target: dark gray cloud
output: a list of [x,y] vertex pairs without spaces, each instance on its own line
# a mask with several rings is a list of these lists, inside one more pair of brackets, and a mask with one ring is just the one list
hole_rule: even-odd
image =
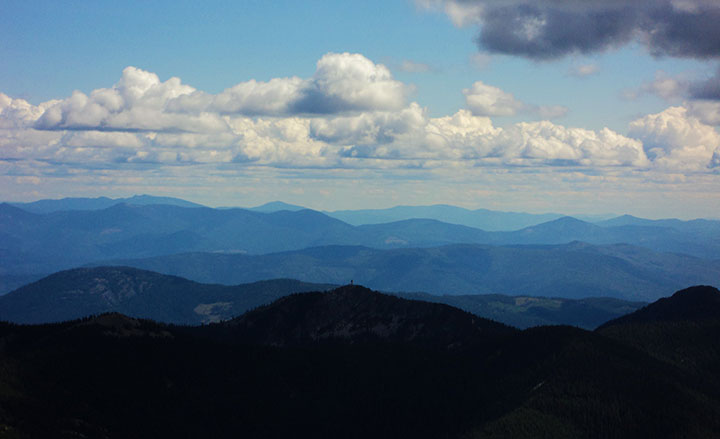
[[647,8],[644,13],[641,29],[648,39],[647,43],[652,54],[658,56],[667,55],[677,57],[704,58],[720,58],[720,2],[712,2],[687,0],[687,5],[697,5],[684,10],[667,2],[658,2],[663,4]]
[[635,41],[645,44],[652,55],[706,59],[720,57],[720,0],[559,0],[445,0],[446,9],[456,23],[480,23],[480,31],[476,39],[481,48],[490,52],[515,55],[538,59],[552,59],[575,53],[588,53],[599,52]]
[[711,77],[706,80],[693,83],[690,88],[690,94],[692,98],[697,99],[716,100],[720,100],[720,69],[719,67],[714,76]]
[[585,53],[599,51],[624,44],[631,40],[634,28],[637,22],[636,11],[632,8],[623,8],[589,11],[566,10],[543,6],[541,1],[536,4],[523,4],[504,7],[490,7],[484,17],[483,24],[477,41],[483,48],[492,52],[525,56],[533,58],[555,58],[574,52]]

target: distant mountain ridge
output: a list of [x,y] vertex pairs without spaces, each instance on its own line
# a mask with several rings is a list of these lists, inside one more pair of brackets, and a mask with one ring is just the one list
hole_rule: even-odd
[[488,231],[506,231],[515,230],[556,219],[563,215],[553,213],[543,214],[530,214],[526,213],[494,211],[486,209],[478,209],[472,210],[454,206],[438,204],[429,206],[397,206],[385,209],[369,209],[326,211],[328,215],[354,225],[363,225],[387,223],[412,219],[429,219],[476,228]]
[[351,278],[373,289],[392,292],[422,291],[439,295],[497,294],[570,298],[611,297],[634,301],[651,301],[670,294],[685,285],[715,283],[720,279],[720,261],[709,261],[677,254],[663,253],[626,245],[596,246],[580,243],[550,246],[506,246],[456,245],[427,248],[413,248],[382,250],[356,246],[328,246],[262,255],[203,253],[182,254],[142,259],[109,261],[109,265],[125,265],[180,276],[200,282],[221,283],[229,285],[273,278],[292,278],[310,282],[344,284]]
[[598,244],[627,243],[665,252],[677,252],[720,261],[720,233],[714,233],[716,222],[702,222],[703,228],[687,223],[672,227],[665,225],[625,225],[605,227],[566,217],[511,232],[489,232],[475,228],[428,219],[412,219],[389,223],[354,226],[313,210],[261,212],[242,209],[187,208],[169,205],[140,205],[118,204],[99,210],[62,211],[45,214],[33,214],[8,204],[0,204],[0,252],[4,263],[0,270],[0,275],[37,275],[104,260],[149,257],[189,252],[214,252],[263,254],[329,245],[359,245],[381,249],[431,247],[453,244],[518,245],[539,244],[565,244],[576,241]]
[[96,211],[64,211],[45,214],[33,214],[7,204],[0,204],[0,254],[4,254],[5,264],[0,269],[0,274],[23,274],[52,272],[92,262],[111,258],[161,255],[190,251],[213,251],[257,253],[302,248],[324,239],[331,240],[353,234],[352,226],[314,211],[306,210],[296,212],[282,211],[267,213],[238,209],[187,208],[169,205],[149,205],[145,206],[120,204]]
[[22,203],[8,203],[26,211],[34,213],[48,213],[60,211],[75,210],[97,210],[104,209],[119,204],[146,205],[161,204],[178,206],[183,207],[204,207],[202,205],[177,198],[169,197],[162,197],[146,195],[133,195],[135,196],[124,198],[114,198],[103,197],[91,198],[77,198],[45,199],[32,202]]

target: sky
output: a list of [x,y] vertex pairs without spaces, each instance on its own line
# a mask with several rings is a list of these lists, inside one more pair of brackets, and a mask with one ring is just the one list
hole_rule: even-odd
[[279,200],[325,210],[437,204],[500,210],[596,214],[627,213],[645,217],[720,218],[720,4],[715,0],[490,0],[280,1],[4,1],[0,3],[0,201],[20,201],[77,196],[121,197],[144,193],[178,197],[212,206],[249,206]]

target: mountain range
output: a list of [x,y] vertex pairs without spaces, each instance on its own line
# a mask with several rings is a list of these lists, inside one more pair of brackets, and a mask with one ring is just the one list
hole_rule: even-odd
[[198,251],[257,254],[297,250],[310,247],[330,245],[360,245],[379,249],[429,247],[453,244],[515,245],[562,244],[578,241],[601,245],[623,243],[645,247],[656,251],[682,253],[708,259],[720,259],[720,222],[703,220],[684,222],[676,220],[654,222],[617,219],[621,224],[610,223],[598,225],[566,217],[511,232],[489,232],[475,228],[427,219],[413,219],[381,224],[354,226],[312,210],[262,212],[243,209],[215,209],[200,207],[185,207],[163,204],[142,205],[118,204],[104,209],[59,211],[45,214],[35,214],[8,204],[0,204],[0,254],[3,260],[0,275],[40,275],[89,263],[120,258],[139,258]]
[[[98,267],[75,269],[59,272],[0,297],[0,321],[37,324],[66,321],[109,312],[117,312],[136,318],[146,318],[165,323],[192,325],[228,320],[253,309],[294,293],[332,289],[332,285],[312,284],[286,279],[278,279],[232,286],[199,283],[180,278],[127,267]],[[555,298],[518,297],[497,295],[437,296],[420,293],[395,293],[400,297],[452,305],[476,315],[521,328],[546,324],[568,324],[591,329],[608,320],[634,311],[645,303],[603,298],[574,300]]]
[[[559,218],[564,215],[551,213],[547,214],[533,214],[514,212],[504,212],[481,209],[472,210],[448,205],[434,205],[430,206],[398,206],[386,209],[371,209],[324,211],[328,216],[339,219],[353,225],[375,224],[412,219],[432,219],[444,222],[489,230],[514,230]],[[177,198],[146,195],[136,195],[128,198],[111,198],[107,197],[46,199],[25,203],[14,202],[9,204],[32,213],[47,213],[72,210],[100,210],[120,204],[141,205],[163,204],[185,207],[204,207],[204,206]],[[278,201],[273,201],[254,207],[248,207],[247,210],[269,213],[285,210],[292,211],[306,210],[306,207]],[[611,218],[612,216],[580,217],[590,221]]]
[[243,437],[529,439],[707,438],[716,436],[720,426],[720,293],[714,286],[720,278],[720,220],[650,220],[631,216],[582,218],[464,209],[451,206],[400,206],[390,209],[320,212],[276,201],[252,208],[210,208],[178,199],[143,195],[122,199],[69,199],[0,204],[0,293],[14,290],[0,297],[0,438],[148,438]]
[[379,290],[393,292],[425,292],[438,295],[496,294],[555,297],[579,299],[586,297],[611,297],[634,301],[651,301],[666,296],[688,284],[715,284],[720,277],[720,262],[671,253],[662,253],[627,245],[597,246],[576,242],[564,245],[542,246],[491,246],[462,244],[430,248],[412,248],[383,250],[354,246],[329,246],[262,255],[207,253],[191,253],[140,259],[128,259],[104,262],[103,264],[129,266],[183,277],[200,282],[230,285],[277,278],[292,278],[307,282],[343,284],[353,280]]
[[391,208],[383,209],[340,210],[324,212],[328,215],[353,225],[377,224],[414,219],[430,219],[447,223],[461,225],[491,231],[512,231],[560,218],[564,215],[551,213],[545,214],[533,214],[514,212],[505,212],[482,209],[473,210],[447,205],[433,205],[431,206],[396,206]]
[[[255,437],[378,438],[696,438],[713,437],[720,428],[720,386],[715,375],[720,357],[719,291],[710,287],[693,287],[603,326],[594,332],[562,326],[542,327],[521,331],[483,319],[445,305],[399,299],[374,292],[360,286],[347,286],[327,292],[291,295],[226,322],[195,327],[169,326],[112,313],[58,324],[26,326],[0,323],[0,427],[5,436],[35,438]],[[681,342],[700,334],[687,349],[676,351]]]
[[[399,206],[383,209],[368,209],[323,211],[328,215],[353,225],[379,224],[414,219],[430,219],[452,224],[462,225],[489,231],[513,231],[561,218],[566,215],[555,213],[534,214],[522,212],[508,212],[485,209],[469,209],[448,205],[438,204],[425,206]],[[574,215],[574,217],[584,221],[593,222],[607,220],[615,217],[615,215],[608,214],[604,215]]]
[[158,204],[185,207],[203,207],[202,205],[177,198],[169,197],[162,197],[147,195],[133,195],[135,196],[124,198],[111,198],[107,197],[87,198],[78,197],[74,198],[50,199],[45,199],[32,202],[22,203],[17,202],[9,204],[29,212],[42,214],[60,211],[79,210],[98,210],[105,209],[120,204],[143,205],[154,205]]

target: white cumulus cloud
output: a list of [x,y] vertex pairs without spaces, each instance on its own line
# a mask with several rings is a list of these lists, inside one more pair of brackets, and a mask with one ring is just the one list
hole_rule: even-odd
[[[77,90],[68,98],[47,104],[24,118],[36,119],[34,128],[48,130],[156,131],[169,132],[220,132],[228,130],[226,115],[265,116],[318,115],[400,110],[405,106],[412,87],[395,80],[385,66],[374,63],[362,55],[346,53],[328,53],[318,61],[316,71],[312,78],[276,78],[266,82],[252,80],[240,83],[215,95],[197,90],[174,77],[162,82],[156,74],[133,67],[125,68],[121,79],[113,87],[94,90],[89,95]],[[20,111],[22,102],[9,101],[6,96],[0,105]]]
[[66,99],[49,101],[38,105],[0,94],[0,160],[25,169],[52,169],[38,164],[99,169],[135,166],[208,164],[238,167],[254,165],[279,168],[374,169],[508,167],[574,167],[592,172],[612,168],[629,168],[667,172],[710,172],[718,163],[719,134],[711,124],[720,121],[720,109],[715,101],[696,101],[633,121],[628,137],[609,129],[593,130],[563,126],[546,120],[495,126],[490,116],[516,116],[523,113],[546,119],[564,114],[565,107],[529,105],[500,89],[479,81],[463,91],[468,107],[446,116],[430,117],[428,109],[406,99],[411,87],[393,79],[388,69],[360,55],[329,53],[318,62],[316,73],[310,78],[278,78],[266,82],[246,81],[215,95],[197,90],[174,77],[162,82],[156,74],[129,66],[115,85],[85,93],[78,91]]
[[297,77],[285,78],[276,78],[266,82],[252,80],[240,83],[216,95],[198,92],[181,96],[169,102],[167,108],[174,112],[206,112],[255,116],[286,116],[302,114],[331,114],[367,111],[382,111],[402,109],[412,88],[393,78],[388,68],[381,64],[376,64],[361,54],[339,53],[327,53],[318,62],[315,74],[309,80]]
[[656,166],[663,168],[696,171],[706,169],[715,165],[714,160],[720,152],[720,134],[711,126],[705,124],[695,117],[689,114],[686,107],[670,107],[662,112],[646,116],[631,123],[630,134],[642,141],[647,154],[653,161]]
[[515,98],[512,94],[505,92],[499,88],[477,81],[470,88],[462,90],[466,100],[467,105],[474,115],[483,116],[514,116],[525,108],[525,104]]
[[88,95],[76,90],[69,98],[55,102],[46,109],[35,123],[35,128],[49,130],[93,130],[116,131],[188,131],[192,132],[219,131],[227,129],[226,124],[218,115],[207,113],[191,115],[168,112],[165,107],[169,101],[183,95],[193,93],[196,89],[182,83],[180,79],[175,77],[161,82],[156,74],[133,67],[128,67],[123,70],[122,78],[112,87],[94,90]]
[[562,106],[539,106],[525,103],[519,100],[512,94],[504,91],[499,88],[486,84],[481,81],[477,81],[470,88],[462,90],[466,100],[466,104],[473,114],[479,116],[514,116],[522,112],[535,114],[544,119],[551,119],[564,116],[567,112],[567,108]]

